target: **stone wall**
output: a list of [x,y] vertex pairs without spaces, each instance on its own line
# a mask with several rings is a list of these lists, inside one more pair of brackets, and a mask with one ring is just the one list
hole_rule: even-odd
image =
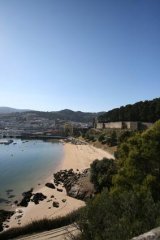
[[124,122],[124,128],[131,130],[137,130],[138,128],[138,122]]
[[133,130],[143,129],[147,129],[153,125],[152,123],[140,122],[142,123],[130,121],[120,121],[118,122],[114,122],[100,123],[96,123],[96,128],[99,129],[126,129],[131,130],[135,131]]
[[132,238],[131,240],[160,240],[160,227],[156,228],[152,230],[137,237]]
[[106,128],[113,129],[122,129],[122,122],[107,122],[109,123],[104,123],[105,128],[108,129]]
[[102,128],[109,129],[122,129],[137,130],[138,128],[138,123],[136,122],[125,122],[119,121],[121,122],[113,122],[101,123],[97,123],[96,126],[97,129],[104,129]]
[[97,123],[96,126],[97,129],[103,129],[103,123]]

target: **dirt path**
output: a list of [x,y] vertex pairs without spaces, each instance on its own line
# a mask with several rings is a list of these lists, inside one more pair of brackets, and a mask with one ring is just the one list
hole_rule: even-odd
[[26,236],[22,236],[17,238],[14,239],[16,240],[46,240],[50,239],[57,240],[69,240],[73,239],[71,237],[73,234],[74,236],[78,234],[78,232],[77,228],[73,225],[71,225],[64,227],[55,229],[53,230],[47,231],[40,233],[30,235]]

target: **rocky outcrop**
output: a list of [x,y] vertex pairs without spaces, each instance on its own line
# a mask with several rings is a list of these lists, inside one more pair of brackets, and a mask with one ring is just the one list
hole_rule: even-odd
[[40,201],[42,201],[47,198],[46,196],[41,193],[37,193],[33,194],[33,196],[31,200],[33,202],[36,204],[39,204]]
[[39,201],[42,201],[47,198],[46,196],[41,193],[33,193],[33,189],[30,190],[26,192],[22,193],[23,198],[19,204],[16,205],[20,206],[27,207],[30,201],[34,202],[35,204],[39,204]]
[[148,232],[137,237],[132,238],[132,240],[160,240],[160,227],[156,228]]
[[[66,190],[67,194],[68,195],[75,198],[82,200],[86,200],[92,196],[93,194],[94,196],[94,187],[92,183],[90,181],[90,173],[89,169],[84,170],[83,172],[79,172],[78,168],[76,173],[75,171],[74,173],[73,169],[69,169],[71,170],[62,170],[54,174],[54,182],[58,185],[62,183]],[[58,188],[57,189],[58,191]]]
[[68,142],[69,142],[75,145],[88,145],[88,143],[79,139],[71,137],[69,137],[63,141]]
[[20,206],[27,207],[33,194],[32,191],[33,193],[33,189],[32,187],[29,191],[25,192],[22,193],[23,198],[19,204],[17,205]]

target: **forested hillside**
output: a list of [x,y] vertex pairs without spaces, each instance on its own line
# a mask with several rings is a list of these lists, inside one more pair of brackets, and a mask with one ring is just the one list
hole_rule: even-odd
[[160,98],[157,98],[150,101],[141,101],[136,103],[132,105],[131,104],[118,108],[111,110],[100,116],[99,116],[98,120],[101,122],[107,122],[114,121],[112,122],[119,121],[135,121],[150,122],[154,122],[160,119]]

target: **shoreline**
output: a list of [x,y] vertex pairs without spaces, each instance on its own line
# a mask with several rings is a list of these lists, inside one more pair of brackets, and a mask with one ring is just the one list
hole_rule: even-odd
[[[41,192],[43,194],[48,197],[45,200],[41,201],[36,206],[34,202],[29,202],[28,207],[16,207],[15,213],[6,224],[6,229],[13,227],[23,226],[29,223],[34,220],[39,220],[45,218],[54,218],[65,215],[81,207],[85,206],[85,202],[68,196],[67,197],[66,192],[62,184],[57,187],[64,190],[60,192],[55,189],[52,189],[45,186],[46,183],[49,182],[53,183],[53,175],[52,176],[48,176],[42,186],[33,186],[34,188],[33,193]],[[89,168],[91,163],[96,159],[101,159],[104,157],[111,158],[115,158],[111,154],[103,150],[90,145],[89,144],[85,145],[77,145],[70,143],[66,143],[62,142],[64,149],[64,154],[63,158],[58,166],[53,170],[53,174],[61,170],[67,169],[68,170],[72,168],[75,172],[77,170],[82,171],[85,169]],[[53,207],[53,201],[60,203],[58,208]]]
[[[8,211],[14,211],[17,206],[16,206],[15,202],[20,202],[22,198],[22,193],[27,191],[32,188],[36,191],[40,191],[44,184],[44,182],[50,181],[51,177],[58,167],[62,160],[64,156],[63,144],[59,141],[52,140],[45,142],[48,144],[47,149],[48,151],[48,145],[52,153],[47,153],[43,154],[43,149],[41,157],[41,150],[37,158],[38,159],[37,163],[31,162],[33,157],[33,162],[35,156],[34,154],[30,154],[29,146],[34,147],[35,148],[35,154],[39,147],[39,144],[43,144],[43,141],[38,140],[30,141],[24,141],[21,139],[13,139],[13,143],[9,146],[4,146],[2,150],[2,155],[4,151],[4,160],[6,156],[6,162],[10,163],[12,161],[9,167],[6,164],[4,167],[4,175],[2,171],[1,184],[0,209]],[[27,171],[21,160],[21,158],[27,161],[28,156],[31,160],[30,163],[30,167],[27,166]],[[11,173],[6,175],[5,176],[6,169]],[[11,160],[13,156],[13,160],[16,160],[14,166],[14,161]],[[16,174],[14,173],[14,168],[19,170],[15,170]],[[8,179],[10,179],[10,174],[13,181]],[[12,177],[12,168],[14,174]],[[23,170],[25,175],[23,178]],[[46,145],[44,141],[44,145],[42,147]],[[54,144],[58,146],[54,147]],[[7,155],[7,151],[10,153]],[[51,145],[53,141],[53,146]],[[17,178],[19,180],[14,180]],[[43,164],[40,163],[43,161]],[[56,153],[57,147],[58,149]],[[35,144],[36,148],[34,146]],[[32,170],[35,169],[35,171]],[[55,152],[54,150],[55,147]],[[1,159],[2,161],[2,156]],[[46,165],[45,163],[46,160]],[[19,167],[20,164],[20,169]],[[33,164],[33,169],[32,167]],[[31,172],[30,170],[31,167]],[[16,177],[19,176],[21,177]]]

